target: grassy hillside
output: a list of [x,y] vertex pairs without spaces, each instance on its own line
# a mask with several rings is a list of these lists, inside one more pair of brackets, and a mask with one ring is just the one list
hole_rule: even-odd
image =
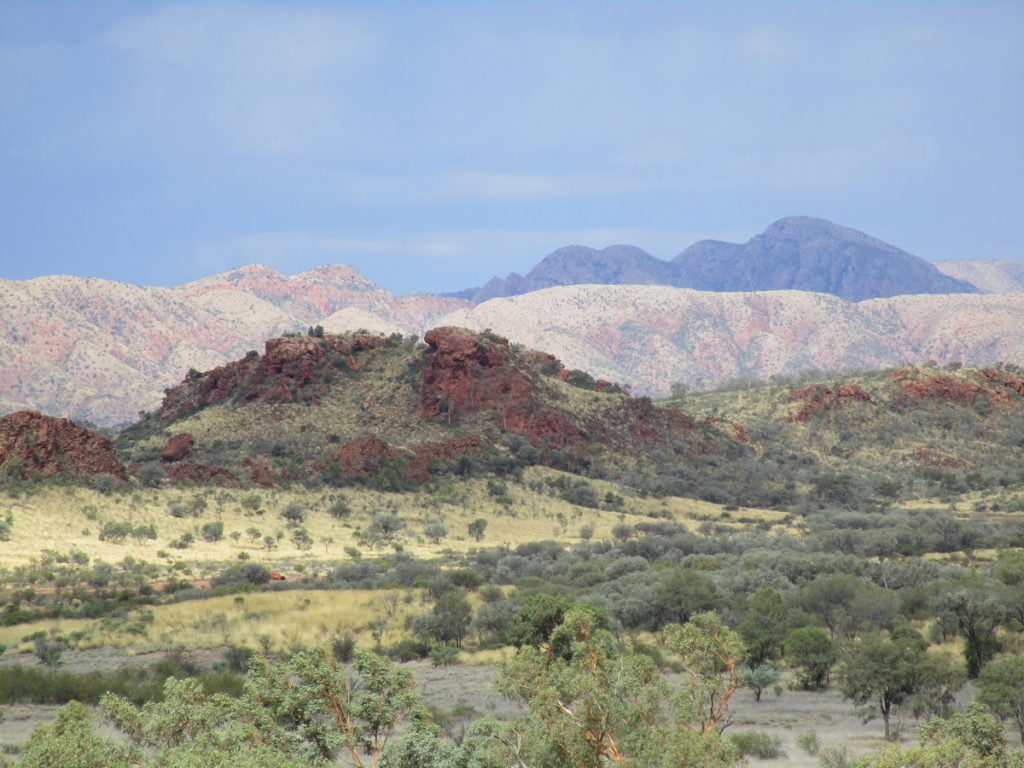
[[1016,369],[943,368],[914,367],[805,381],[736,387],[669,400],[666,404],[687,410],[693,417],[715,420],[745,432],[759,464],[788,479],[790,503],[802,497],[809,502],[889,504],[900,499],[964,494],[973,490],[994,489],[1024,480],[1024,379]]

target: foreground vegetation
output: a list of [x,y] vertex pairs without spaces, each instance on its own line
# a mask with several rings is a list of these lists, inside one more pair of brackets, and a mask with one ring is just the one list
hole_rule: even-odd
[[[863,375],[825,384],[796,383],[683,397],[681,405],[703,420],[698,441],[613,459],[596,449],[570,474],[512,435],[504,435],[483,455],[433,468],[430,478],[406,485],[326,474],[262,485],[170,485],[157,472],[120,484],[107,477],[83,484],[8,477],[0,520],[0,704],[83,702],[99,710],[72,705],[25,747],[19,765],[41,765],[73,744],[90,765],[203,766],[202,756],[216,750],[226,765],[312,765],[342,757],[350,764],[450,766],[731,765],[747,758],[785,759],[770,734],[733,728],[728,706],[740,691],[756,704],[791,689],[837,691],[890,748],[864,758],[862,766],[1016,766],[1003,728],[1024,736],[1024,410],[986,399],[976,370]],[[390,664],[420,659],[439,665],[502,663],[496,687],[526,712],[522,719],[485,719],[446,733],[411,691],[409,670]],[[70,670],[77,654],[103,647],[125,654],[173,652],[156,667],[83,674]],[[278,479],[303,468],[288,451],[310,431],[298,429],[267,449]],[[850,755],[806,732],[798,747],[825,766],[850,765]],[[151,418],[123,439],[152,458],[169,435]],[[227,412],[217,405],[188,414],[197,435],[217,433]],[[402,705],[385,719],[366,724],[366,699],[385,691]],[[548,382],[549,390],[586,408],[590,381]],[[405,344],[389,398],[410,399],[407,367],[416,350]],[[907,721],[928,719],[920,747],[897,746]],[[187,652],[217,648],[217,669],[191,666]],[[338,413],[358,405],[349,391],[323,400]],[[918,400],[909,395],[938,381],[949,396]],[[315,423],[317,403],[296,405],[290,417]],[[115,722],[123,736],[110,741],[92,719]],[[239,406],[230,416],[245,421],[270,413]],[[462,427],[432,422],[430,436],[440,439]],[[393,365],[381,356],[368,360],[364,372]]]

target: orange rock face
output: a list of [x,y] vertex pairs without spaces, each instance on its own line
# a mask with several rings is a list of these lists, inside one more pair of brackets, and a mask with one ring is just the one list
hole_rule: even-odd
[[194,437],[188,433],[180,433],[171,438],[161,453],[161,460],[168,463],[178,462],[184,459],[192,453],[195,443]]
[[110,440],[98,433],[80,426],[68,420],[45,416],[35,411],[20,411],[0,418],[0,468],[11,468],[14,463],[19,463],[22,471],[50,476],[64,473],[81,477],[108,474],[123,480],[123,470],[116,457],[114,447]]

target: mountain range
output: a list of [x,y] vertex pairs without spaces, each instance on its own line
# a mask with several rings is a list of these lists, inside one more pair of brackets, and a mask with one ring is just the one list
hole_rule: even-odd
[[525,276],[514,273],[505,278],[494,278],[482,287],[465,290],[453,295],[478,303],[493,298],[517,295],[560,285],[593,284],[653,284],[713,291],[799,290],[833,294],[851,301],[911,294],[975,293],[979,289],[972,283],[943,272],[925,260],[858,231],[812,217],[787,217],[773,223],[762,233],[741,244],[709,240],[696,242],[670,261],[661,260],[634,246],[614,245],[599,251],[581,246],[562,247],[545,258]]
[[[0,413],[29,407],[110,427],[136,420],[139,410],[150,410],[187,371],[212,369],[262,346],[266,339],[320,324],[330,333],[358,329],[417,336],[433,326],[452,325],[499,331],[511,340],[558,355],[568,366],[632,386],[637,393],[665,394],[676,381],[699,387],[738,377],[760,378],[805,369],[875,368],[919,361],[988,363],[1024,360],[1024,295],[1014,262],[949,262],[942,269],[870,237],[818,219],[783,218],[744,245],[705,241],[690,247],[672,262],[661,261],[633,246],[615,246],[599,251],[579,246],[558,249],[524,277],[514,275],[461,295],[416,294],[397,297],[346,265],[325,266],[289,277],[262,265],[243,267],[172,288],[141,287],[106,280],[64,276],[0,282]],[[667,284],[685,271],[700,290]]]

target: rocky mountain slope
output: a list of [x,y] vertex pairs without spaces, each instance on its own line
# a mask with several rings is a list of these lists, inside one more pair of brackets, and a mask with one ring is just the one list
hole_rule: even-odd
[[812,217],[790,217],[781,219],[744,244],[707,240],[694,243],[670,262],[662,261],[635,247],[620,244],[599,251],[581,246],[563,247],[545,258],[525,276],[514,273],[505,278],[494,278],[481,288],[469,289],[454,295],[479,303],[492,298],[519,295],[554,286],[585,284],[653,284],[713,291],[799,290],[833,294],[852,301],[905,294],[974,293],[978,289],[969,282],[944,274],[929,262],[860,232]]
[[956,279],[969,282],[985,293],[1005,293],[1024,292],[1024,261],[1005,260],[973,261],[964,260],[941,262],[936,265],[941,272]]
[[49,476],[92,477],[105,474],[121,480],[125,475],[109,438],[64,419],[49,417],[34,411],[20,411],[0,418],[0,477],[36,475]]
[[422,334],[426,328],[443,324],[495,330],[515,341],[561,356],[572,367],[633,386],[638,393],[664,394],[674,381],[705,385],[739,376],[758,378],[810,367],[826,369],[884,366],[919,360],[986,363],[1024,360],[1024,294],[906,296],[854,304],[830,295],[799,292],[713,293],[651,285],[558,287],[474,305],[465,299],[424,295],[394,297],[347,268],[320,269],[290,278],[262,267],[249,267],[173,289],[140,287],[87,278],[51,277],[21,282],[0,281],[0,413],[29,408],[107,426],[128,423],[158,404],[164,389],[179,381],[189,369],[207,370],[260,348],[267,338],[321,324],[330,332],[363,329],[379,333]]
[[852,303],[831,295],[791,291],[736,293],[704,292],[658,286],[571,286],[494,300],[448,315],[446,322],[471,328],[490,328],[516,342],[553,353],[571,367],[584,369],[601,378],[627,383],[638,391],[666,395],[673,381],[699,387],[734,378],[760,379],[806,369],[881,368],[922,361],[991,363],[1024,360],[1024,294],[905,296]]
[[702,240],[672,260],[679,276],[676,284],[701,290],[730,291],[801,290],[833,294],[852,301],[908,294],[974,293],[978,290],[971,284],[944,275],[929,262],[855,230],[810,217],[790,217],[779,220],[743,245]]

